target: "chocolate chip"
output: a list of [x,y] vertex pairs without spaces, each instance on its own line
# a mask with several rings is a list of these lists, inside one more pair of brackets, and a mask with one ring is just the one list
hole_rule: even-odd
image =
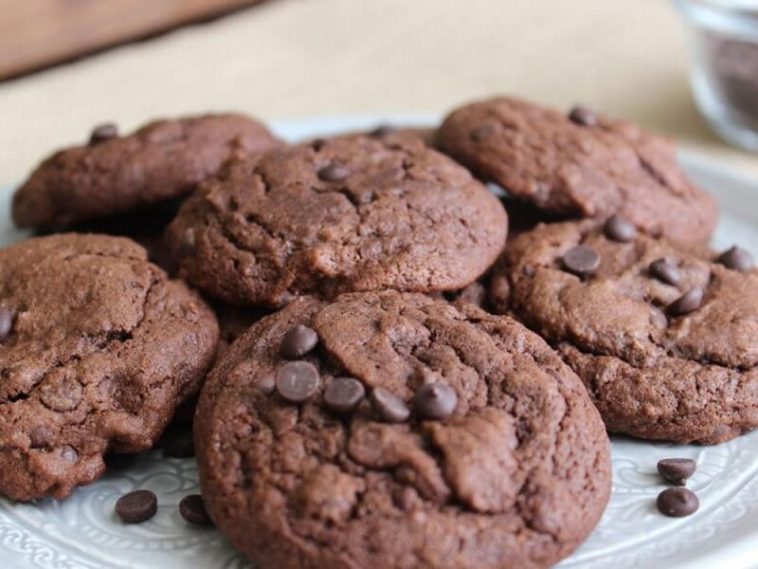
[[105,123],[95,127],[91,133],[89,144],[94,145],[118,137],[118,127],[113,123]]
[[83,396],[83,387],[77,380],[71,377],[59,377],[61,378],[50,379],[42,384],[38,389],[39,399],[42,404],[53,411],[64,412],[70,411],[76,408],[79,404]]
[[685,488],[679,487],[667,489],[660,493],[657,499],[657,506],[660,512],[665,515],[671,517],[682,517],[690,515],[699,509],[699,499],[693,492]]
[[314,139],[311,143],[311,147],[312,147],[314,151],[318,152],[322,150],[326,143],[326,141],[322,138],[316,138],[318,139]]
[[717,261],[730,269],[742,272],[746,272],[753,268],[754,264],[752,255],[746,250],[737,246],[733,246],[718,257]]
[[681,316],[692,312],[696,310],[701,306],[703,299],[703,290],[698,287],[691,289],[682,295],[667,307],[667,313],[672,316]]
[[362,383],[355,378],[347,377],[337,377],[326,388],[324,394],[324,404],[330,410],[337,413],[345,413],[350,411],[358,405],[365,395],[365,389]]
[[662,282],[676,287],[681,281],[681,273],[678,267],[673,263],[664,258],[662,258],[652,262],[648,267],[648,271],[651,276]]
[[346,167],[338,164],[330,164],[318,170],[317,175],[320,180],[327,182],[339,182],[348,177],[349,171]]
[[680,486],[684,486],[688,478],[695,472],[697,464],[695,460],[687,458],[668,458],[658,461],[657,466],[657,470],[666,481]]
[[171,458],[190,458],[195,456],[195,450],[192,432],[188,429],[176,429],[164,436],[162,441],[164,456]]
[[397,423],[406,421],[410,414],[410,410],[403,400],[389,391],[381,387],[377,387],[372,390],[369,396],[370,401],[374,410],[386,422]]
[[196,241],[195,232],[193,228],[186,228],[179,241],[176,250],[176,257],[179,259],[183,259],[192,255],[195,251]]
[[320,383],[320,378],[319,373],[315,366],[308,362],[303,361],[287,362],[278,370],[276,378],[276,389],[280,396],[287,401],[293,403],[300,403],[307,400],[315,394],[319,387]]
[[414,408],[420,417],[427,419],[441,420],[450,416],[456,408],[458,399],[457,394],[451,387],[441,383],[431,383],[422,387],[416,394],[414,398]]
[[12,329],[13,325],[14,315],[12,311],[4,307],[0,307],[0,340],[6,338],[10,333]]
[[495,131],[494,127],[490,124],[485,124],[477,127],[470,131],[470,137],[472,141],[476,142],[480,142],[491,136]]
[[52,440],[53,434],[50,428],[44,425],[39,425],[32,430],[30,434],[30,442],[31,448],[38,448],[47,447]]
[[376,138],[381,138],[387,135],[395,130],[391,125],[385,125],[380,125],[370,132],[369,135]]
[[210,526],[214,525],[207,512],[201,495],[196,494],[184,496],[179,504],[179,511],[181,516],[189,523],[193,525],[204,526]]
[[634,240],[637,235],[637,230],[633,223],[618,215],[613,215],[604,223],[604,234],[610,239],[619,242],[628,242]]
[[77,450],[73,447],[69,445],[64,445],[61,449],[61,457],[65,460],[69,462],[75,462],[78,458],[78,454]]
[[297,325],[286,333],[282,341],[280,351],[282,356],[288,359],[296,359],[301,357],[314,349],[318,342],[318,334],[312,329],[303,325]]
[[157,497],[152,491],[146,490],[137,490],[126,494],[117,501],[115,507],[116,514],[125,523],[140,523],[154,516],[157,510]]
[[585,276],[594,273],[598,268],[600,264],[600,258],[597,252],[589,246],[579,245],[572,248],[565,253],[562,260],[565,269],[579,276]]
[[591,110],[582,106],[577,106],[572,108],[568,116],[571,121],[578,125],[583,126],[592,127],[597,125],[597,115]]
[[276,384],[275,379],[273,375],[264,375],[256,380],[254,385],[258,389],[263,393],[267,394],[271,394],[275,390]]

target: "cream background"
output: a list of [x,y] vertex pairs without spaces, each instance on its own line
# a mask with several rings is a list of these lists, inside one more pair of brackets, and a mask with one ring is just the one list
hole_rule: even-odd
[[662,0],[364,0],[276,0],[209,24],[187,28],[143,43],[129,45],[35,75],[0,84],[0,186],[17,182],[54,147],[85,140],[93,123],[114,119],[125,131],[152,117],[211,110],[236,109],[267,119],[374,113],[441,113],[460,102],[496,92],[514,93],[563,108],[579,101],[610,114],[628,117],[679,138],[685,146],[696,146],[740,169],[758,175],[758,157],[729,148],[710,134],[692,104],[687,81],[687,62],[682,25],[670,2]]

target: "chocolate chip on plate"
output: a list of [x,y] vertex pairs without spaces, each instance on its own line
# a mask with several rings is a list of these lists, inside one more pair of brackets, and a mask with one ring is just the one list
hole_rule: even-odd
[[569,113],[568,118],[577,125],[591,127],[597,125],[597,115],[591,110],[582,106],[575,106]]
[[349,171],[346,167],[338,164],[330,164],[318,170],[317,175],[320,180],[327,182],[339,182],[348,177]]
[[582,245],[578,245],[568,250],[564,255],[562,261],[565,269],[579,276],[585,276],[594,273],[598,268],[600,264],[600,257],[594,249],[588,246]]
[[718,257],[717,261],[726,267],[730,269],[742,272],[746,272],[753,268],[754,264],[753,258],[749,251],[737,246],[733,246]]
[[146,490],[137,490],[124,495],[116,501],[115,509],[117,516],[125,523],[140,523],[154,516],[157,510],[157,497],[152,491]]
[[604,233],[611,240],[619,242],[628,242],[634,240],[637,235],[637,229],[633,224],[621,216],[617,215],[613,215],[604,223]]
[[201,526],[213,526],[213,522],[207,512],[201,495],[197,494],[193,494],[183,497],[179,504],[179,510],[180,514],[189,524]]
[[276,389],[280,396],[285,400],[292,403],[300,403],[305,401],[314,395],[318,389],[320,384],[320,378],[319,373],[315,366],[308,362],[302,361],[287,362],[278,370],[276,378]]
[[93,129],[91,133],[89,143],[93,145],[118,137],[118,127],[113,123],[108,123],[100,124]]
[[688,478],[695,472],[697,464],[695,460],[688,458],[669,458],[658,461],[657,466],[657,470],[664,479],[669,482],[680,486],[684,486]]
[[281,352],[282,356],[288,359],[296,359],[301,357],[314,349],[318,342],[318,335],[313,329],[303,325],[297,325],[284,335],[281,346]]
[[372,389],[369,399],[376,413],[386,422],[397,423],[406,421],[410,414],[410,410],[403,400],[388,390],[380,387]]
[[324,404],[330,410],[337,413],[345,413],[350,411],[358,405],[365,395],[365,389],[362,383],[356,379],[351,377],[337,377],[331,381],[324,391]]
[[648,271],[651,276],[662,282],[676,287],[681,281],[681,273],[678,267],[672,262],[666,259],[662,258],[654,261],[648,266]]
[[13,324],[14,315],[12,311],[4,307],[0,307],[0,340],[8,336],[12,330]]
[[703,290],[697,287],[692,289],[691,289],[682,295],[676,300],[671,303],[667,308],[667,313],[672,316],[681,316],[692,312],[696,310],[701,306],[703,299]]
[[456,391],[447,385],[440,383],[430,383],[420,388],[414,398],[414,408],[420,417],[427,419],[438,420],[445,419],[453,413],[457,405],[458,398]]
[[657,506],[660,512],[665,515],[671,517],[683,517],[693,514],[699,508],[699,499],[695,493],[686,488],[680,487],[675,487],[662,491],[657,498]]

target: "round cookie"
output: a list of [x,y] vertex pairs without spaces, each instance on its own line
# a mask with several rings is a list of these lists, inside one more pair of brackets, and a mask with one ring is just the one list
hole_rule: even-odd
[[150,449],[181,402],[196,392],[214,356],[218,333],[215,317],[199,297],[180,282],[168,280],[165,273],[147,261],[144,249],[128,239],[93,235],[63,234],[29,240],[0,251],[0,482],[0,495],[23,501],[49,496],[64,498],[77,486],[95,481],[104,471],[103,455],[109,451],[129,453]]
[[597,524],[610,492],[609,444],[604,427],[579,380],[543,341],[510,318],[490,315],[465,302],[458,307],[418,294],[388,291],[344,294],[331,303],[303,297],[257,323],[232,346],[213,370],[202,392],[194,426],[203,498],[215,523],[256,566],[285,568],[456,568],[547,567],[572,552]]
[[509,309],[552,344],[585,383],[609,430],[648,439],[660,439],[683,443],[720,443],[758,426],[758,271],[728,258],[708,260],[680,250],[661,239],[618,232],[618,225],[602,227],[590,221],[543,225],[512,240],[494,273],[510,283]]
[[219,114],[158,121],[148,124],[130,135],[119,137],[114,128],[98,137],[99,128],[95,130],[89,144],[61,150],[43,161],[14,195],[12,210],[14,222],[21,227],[48,229],[67,226],[74,223],[120,214],[185,195],[194,189],[198,183],[216,173],[224,162],[233,155],[249,155],[281,144],[260,122],[239,114]]
[[463,288],[475,280],[492,264],[503,247],[507,232],[507,217],[499,201],[461,166],[416,140],[353,135],[297,145],[229,163],[218,179],[209,180],[185,203],[166,234],[180,264],[180,275],[212,296],[234,304],[283,305],[297,295],[314,293],[328,297],[344,292],[390,288],[423,292]]
[[678,166],[674,146],[669,140],[646,132],[629,122],[611,121],[584,110],[571,112],[571,118],[549,109],[510,97],[501,97],[469,104],[453,112],[443,122],[437,137],[440,147],[485,180],[499,184],[513,197],[527,201],[544,210],[567,217],[606,219],[618,213],[652,236],[661,235],[687,246],[701,246],[708,241],[715,227],[717,212],[715,201],[689,181]]

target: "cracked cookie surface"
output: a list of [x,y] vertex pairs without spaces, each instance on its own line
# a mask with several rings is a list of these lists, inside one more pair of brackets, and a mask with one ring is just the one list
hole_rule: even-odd
[[437,137],[440,147],[484,179],[499,184],[514,197],[531,203],[546,211],[568,217],[606,219],[615,214],[620,214],[651,235],[663,235],[684,245],[696,247],[706,244],[715,227],[717,214],[715,201],[688,180],[677,164],[674,145],[667,139],[644,131],[630,122],[609,120],[591,113],[583,125],[556,111],[513,98],[500,97],[469,104],[454,111],[444,120]]
[[[609,430],[650,439],[661,439],[679,442],[719,443],[758,426],[758,270],[747,268],[732,270],[720,262],[686,253],[662,240],[640,234],[625,242],[614,241],[595,223],[587,221],[544,225],[513,239],[494,271],[493,282],[505,278],[510,286],[509,309],[552,344],[584,381]],[[577,276],[565,267],[566,253],[580,245],[596,252],[600,264],[591,275]]]
[[[490,315],[465,302],[458,307],[423,295],[389,291],[345,294],[330,303],[305,297],[257,323],[227,351],[204,385],[194,426],[203,497],[212,517],[237,548],[262,567],[295,568],[454,568],[547,567],[570,553],[595,528],[610,493],[609,444],[605,430],[579,379],[542,340],[509,317]],[[283,371],[297,368],[301,384]]]
[[180,282],[168,280],[164,272],[147,262],[145,250],[128,239],[91,235],[65,234],[32,239],[0,251],[0,494],[22,501],[48,496],[64,499],[75,486],[95,481],[104,471],[103,455],[108,452],[137,452],[151,447],[183,399],[195,394],[214,356],[219,331],[214,316],[198,296]]
[[104,140],[61,150],[43,161],[14,195],[12,212],[15,223],[23,227],[50,229],[67,226],[74,223],[126,213],[158,203],[183,196],[195,189],[197,184],[217,172],[225,161],[235,154],[249,155],[281,144],[261,123],[243,115],[221,114],[157,121],[146,125],[132,134],[121,137],[114,135]]
[[184,205],[168,231],[168,238],[179,260],[181,275],[210,295],[235,304],[282,305],[296,295],[315,293],[329,298],[341,292],[390,288],[422,292],[459,289],[476,280],[494,261],[505,243],[508,217],[497,199],[455,162],[413,139],[354,135],[315,141],[230,163],[218,179],[208,181]]

